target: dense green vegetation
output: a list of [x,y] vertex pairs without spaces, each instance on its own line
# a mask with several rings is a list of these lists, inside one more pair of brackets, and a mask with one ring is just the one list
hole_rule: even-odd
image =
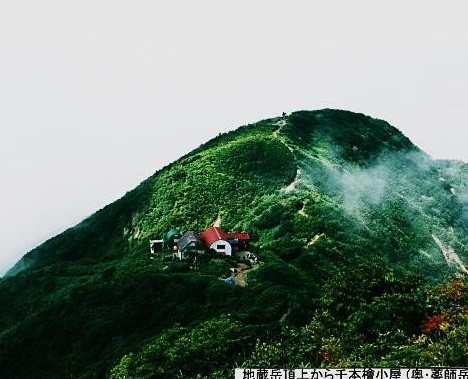
[[[0,284],[0,377],[15,378],[102,378],[231,377],[233,367],[286,367],[467,365],[468,283],[458,262],[445,259],[441,249],[455,253],[462,262],[468,260],[468,166],[457,162],[435,162],[418,149],[405,136],[385,122],[346,111],[324,110],[301,112],[248,125],[214,139],[161,170],[119,200],[28,253]],[[258,254],[261,264],[248,272],[246,288],[223,283],[232,260],[207,254],[195,270],[186,262],[163,262],[148,259],[148,239],[158,238],[171,227],[201,231],[220,217],[225,230],[247,230],[253,237],[252,251]]]

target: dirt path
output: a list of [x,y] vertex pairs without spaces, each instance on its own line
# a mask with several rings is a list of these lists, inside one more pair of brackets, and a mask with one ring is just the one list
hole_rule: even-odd
[[460,258],[456,253],[453,248],[449,247],[451,246],[446,246],[438,237],[433,234],[432,237],[438,246],[441,250],[444,257],[448,265],[452,264],[457,265],[458,265],[461,270],[465,273],[468,273],[468,271],[464,264]]
[[219,214],[217,218],[213,223],[212,226],[215,227],[219,227],[217,228],[221,227],[221,217]]
[[286,187],[282,189],[285,193],[287,193],[291,192],[295,189],[299,182],[301,174],[301,169],[299,168],[297,168],[295,179]]
[[286,121],[285,120],[281,120],[277,122],[278,127],[279,125],[278,129],[276,129],[273,133],[274,136],[277,137],[278,137],[279,134],[283,126],[286,125]]
[[325,235],[324,233],[319,233],[321,234],[317,234],[313,237],[312,238],[307,244],[306,246],[311,246],[316,243],[319,239]]
[[310,216],[305,212],[305,203],[303,206],[298,212],[301,216],[306,217],[306,218]]
[[[285,138],[280,136],[281,129],[285,126],[287,122],[286,121],[285,119],[281,119],[275,124],[279,127],[273,132],[273,136],[279,140],[282,144],[288,148],[293,155],[293,156],[296,161],[296,155],[294,149],[286,142]],[[294,190],[299,182],[300,177],[301,173],[301,168],[297,167],[296,175],[292,183],[282,189],[285,193],[288,193]]]
[[284,119],[279,121],[278,121],[276,125],[278,125],[278,129],[277,129],[273,132],[273,136],[276,138],[290,150],[293,154],[294,156],[294,149],[286,143],[284,139],[280,137],[280,133],[282,128],[286,125],[286,121]]
[[291,305],[289,305],[287,310],[282,316],[279,321],[279,323],[281,323],[285,322],[290,313],[292,308],[291,309]]
[[242,263],[238,263],[237,268],[237,274],[234,278],[235,284],[243,287],[247,285],[247,276],[249,272],[258,268],[258,264],[257,264],[253,266],[252,267],[246,264]]

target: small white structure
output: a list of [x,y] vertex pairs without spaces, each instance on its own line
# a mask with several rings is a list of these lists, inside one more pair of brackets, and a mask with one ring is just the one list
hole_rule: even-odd
[[149,255],[150,259],[154,259],[158,252],[159,254],[160,252],[160,257],[162,260],[163,249],[164,245],[163,240],[150,240],[150,253]]
[[220,253],[227,256],[231,256],[232,254],[232,247],[229,242],[228,242],[224,240],[217,240],[210,245],[210,249],[212,249],[219,253]]

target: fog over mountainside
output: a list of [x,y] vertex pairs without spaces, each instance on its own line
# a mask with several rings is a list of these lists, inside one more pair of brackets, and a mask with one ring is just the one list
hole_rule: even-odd
[[[294,367],[466,365],[468,326],[468,295],[465,264],[468,260],[468,165],[462,162],[433,160],[387,122],[349,111],[326,109],[314,111],[300,111],[247,125],[214,138],[154,174],[117,201],[27,253],[0,282],[0,365],[6,377],[43,377],[118,378],[171,377],[228,377],[234,367]],[[259,263],[206,251],[186,260],[172,259],[170,251],[164,261],[150,254],[149,241],[161,239],[170,228],[200,233],[214,224],[227,232],[247,232],[251,236],[248,252],[255,255]]]

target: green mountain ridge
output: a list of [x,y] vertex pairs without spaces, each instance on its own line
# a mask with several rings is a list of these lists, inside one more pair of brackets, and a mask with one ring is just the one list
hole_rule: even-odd
[[[296,367],[436,365],[465,365],[468,352],[462,339],[468,336],[468,298],[464,262],[468,261],[468,165],[462,162],[433,160],[390,124],[355,112],[326,109],[317,111],[301,111],[247,125],[213,139],[159,171],[119,199],[78,224],[27,253],[0,282],[0,377],[78,377],[82,378],[231,377],[233,367]],[[158,238],[171,227],[200,232],[218,219],[226,230],[245,230],[252,234],[252,249],[262,263],[246,273],[247,287],[230,286],[220,280],[235,263],[232,259],[206,254],[196,270],[186,262],[159,262],[148,259],[149,239]]]

